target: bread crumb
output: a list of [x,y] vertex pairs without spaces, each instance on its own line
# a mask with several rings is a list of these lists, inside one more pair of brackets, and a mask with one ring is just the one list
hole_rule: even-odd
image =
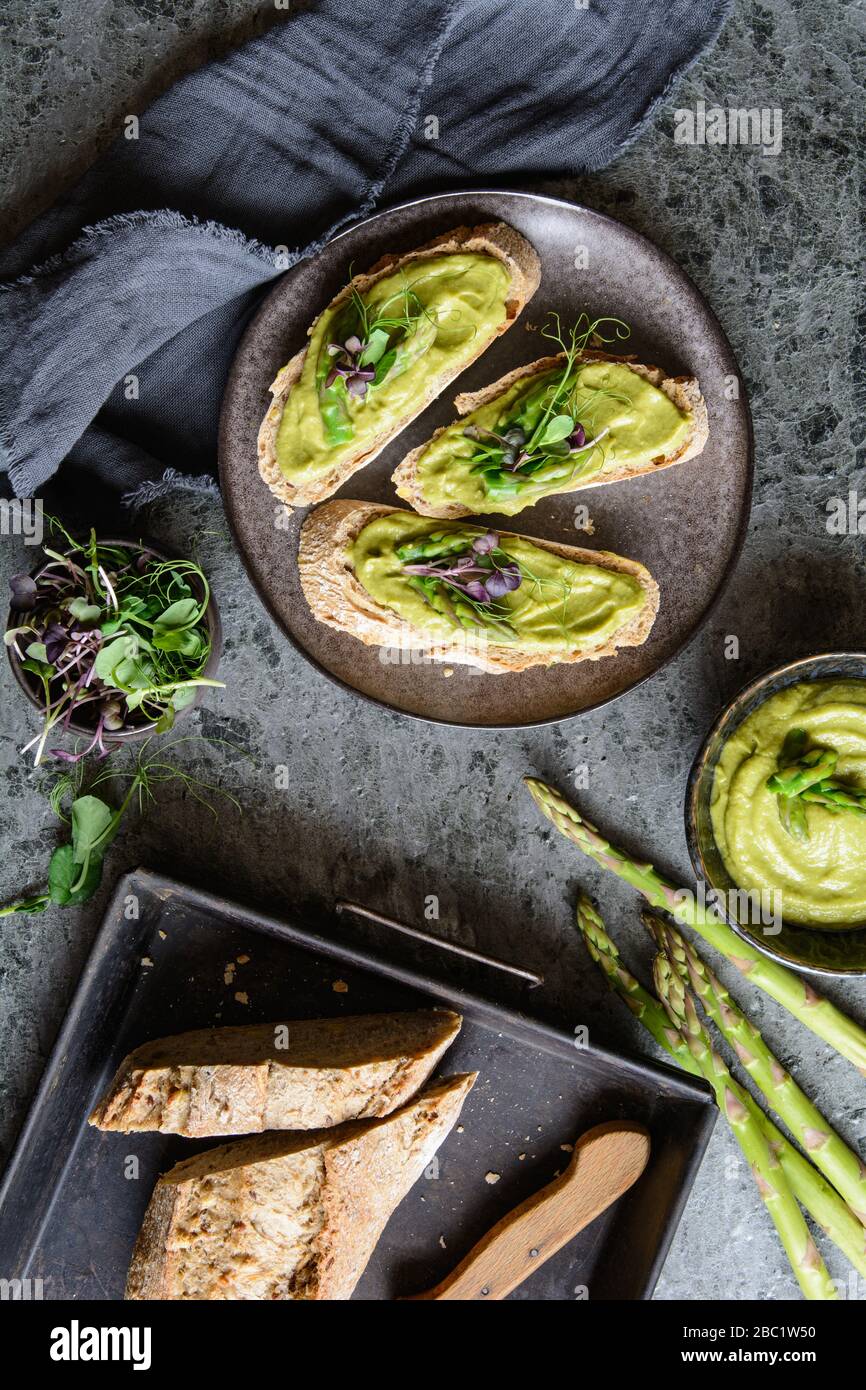
[[228,962],[224,968],[224,985],[229,986],[233,983],[236,971],[236,967],[234,962]]
[[464,1131],[464,1126],[461,1124],[456,1127],[456,1132],[459,1133],[463,1133]]
[[518,1155],[518,1161],[524,1161],[526,1157],[526,1156],[525,1152],[523,1152]]
[[494,1172],[488,1172],[485,1176],[485,1182],[491,1185],[497,1183],[500,1179],[501,1175]]
[[574,1146],[568,1143],[564,1143],[560,1145],[560,1149],[564,1152],[570,1153],[573,1152]]
[[450,667],[446,667],[443,672],[443,676],[446,678],[452,677],[454,674],[454,669]]
[[249,1002],[249,997],[246,991],[237,991],[234,995],[235,1000],[239,1003],[247,1006]]
[[243,954],[236,957],[237,963],[242,965],[248,963],[250,959],[250,955]]
[[349,990],[348,984],[344,981],[339,979],[332,982],[332,990],[339,994],[347,994]]
[[443,1235],[440,1235],[439,1240],[439,1244],[442,1249],[447,1249],[446,1242]]
[[167,937],[165,932],[161,930],[159,930],[158,934],[160,938],[160,939],[164,940],[168,938]]
[[141,957],[141,966],[144,968],[149,968],[153,966],[153,962],[151,958],[147,956]]

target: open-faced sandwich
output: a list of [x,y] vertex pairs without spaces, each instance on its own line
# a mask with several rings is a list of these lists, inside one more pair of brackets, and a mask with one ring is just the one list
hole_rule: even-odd
[[517,672],[532,667],[599,658],[646,641],[658,609],[658,586],[643,564],[603,551],[594,551],[460,523],[440,523],[404,510],[366,502],[337,500],[321,505],[305,521],[300,533],[299,568],[302,587],[313,614],[319,620],[370,645],[426,653],[433,659],[471,665],[493,673]]
[[[461,419],[437,431],[428,442],[409,453],[392,475],[398,494],[424,515],[442,518],[494,513],[513,515],[546,496],[631,478],[684,462],[702,453],[708,434],[707,409],[695,377],[668,377],[660,367],[643,365],[627,357],[612,355],[592,345],[628,336],[627,327],[616,320],[589,320],[583,315],[565,340],[558,326],[544,331],[562,346],[561,352],[515,369],[491,386],[455,399]],[[604,338],[605,325],[614,326],[615,338]]]
[[310,327],[308,344],[287,363],[271,386],[273,400],[259,430],[258,454],[260,474],[276,496],[289,505],[305,506],[329,497],[355,472],[369,462],[503,332],[509,328],[539,285],[540,259],[528,242],[507,224],[495,223],[458,228],[407,254],[384,256],[368,273],[356,275],[333,299]]

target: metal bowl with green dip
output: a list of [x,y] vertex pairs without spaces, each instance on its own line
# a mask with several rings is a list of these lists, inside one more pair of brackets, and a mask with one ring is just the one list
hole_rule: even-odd
[[764,674],[745,688],[721,714],[697,756],[689,781],[686,810],[687,837],[695,870],[720,901],[729,924],[770,955],[811,969],[834,973],[866,973],[866,655],[850,653],[805,658]]

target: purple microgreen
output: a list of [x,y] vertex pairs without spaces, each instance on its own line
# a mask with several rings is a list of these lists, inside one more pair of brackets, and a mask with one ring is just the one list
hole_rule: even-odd
[[44,641],[48,655],[47,659],[53,663],[59,662],[66,649],[70,636],[66,628],[58,623],[51,623],[44,633]]
[[486,591],[490,600],[496,600],[501,598],[507,593],[515,590],[520,586],[522,579],[519,567],[516,563],[512,563],[494,571],[485,582]]
[[12,596],[11,605],[14,609],[22,612],[31,611],[36,605],[38,593],[36,581],[28,574],[14,575],[10,580],[10,587]]
[[[491,531],[467,541],[467,550],[460,554],[452,554],[428,560],[402,564],[404,573],[416,577],[437,581],[480,605],[491,605],[518,587],[523,580],[519,565],[499,549],[499,534]],[[496,561],[498,550],[503,562]]]
[[499,537],[496,532],[490,531],[484,535],[475,538],[472,543],[472,548],[475,552],[483,554],[488,554],[497,548],[499,544]]
[[487,603],[492,600],[484,583],[479,580],[471,580],[461,586],[466,594],[476,602],[483,603]]

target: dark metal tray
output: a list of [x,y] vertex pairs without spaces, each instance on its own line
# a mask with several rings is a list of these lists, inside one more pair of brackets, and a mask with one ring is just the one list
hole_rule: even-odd
[[640,1299],[650,1297],[713,1125],[715,1110],[706,1087],[670,1069],[594,1047],[577,1047],[569,1034],[348,944],[329,941],[294,923],[278,921],[141,869],[120,880],[0,1188],[0,1275],[42,1280],[45,1299],[120,1299],[135,1238],[158,1172],[207,1145],[160,1134],[103,1134],[86,1125],[86,1116],[124,1054],[146,1039],[202,1026],[407,1008],[441,1002],[464,1014],[464,1030],[443,1061],[444,1073],[477,1070],[480,1075],[456,1129],[439,1150],[438,1161],[396,1210],[355,1293],[358,1299],[391,1299],[433,1286],[502,1214],[552,1177],[569,1159],[562,1147],[594,1123],[619,1117],[642,1121],[650,1130],[653,1148],[649,1168],[631,1192],[514,1292],[513,1299],[575,1299],[585,1285],[591,1299]]

